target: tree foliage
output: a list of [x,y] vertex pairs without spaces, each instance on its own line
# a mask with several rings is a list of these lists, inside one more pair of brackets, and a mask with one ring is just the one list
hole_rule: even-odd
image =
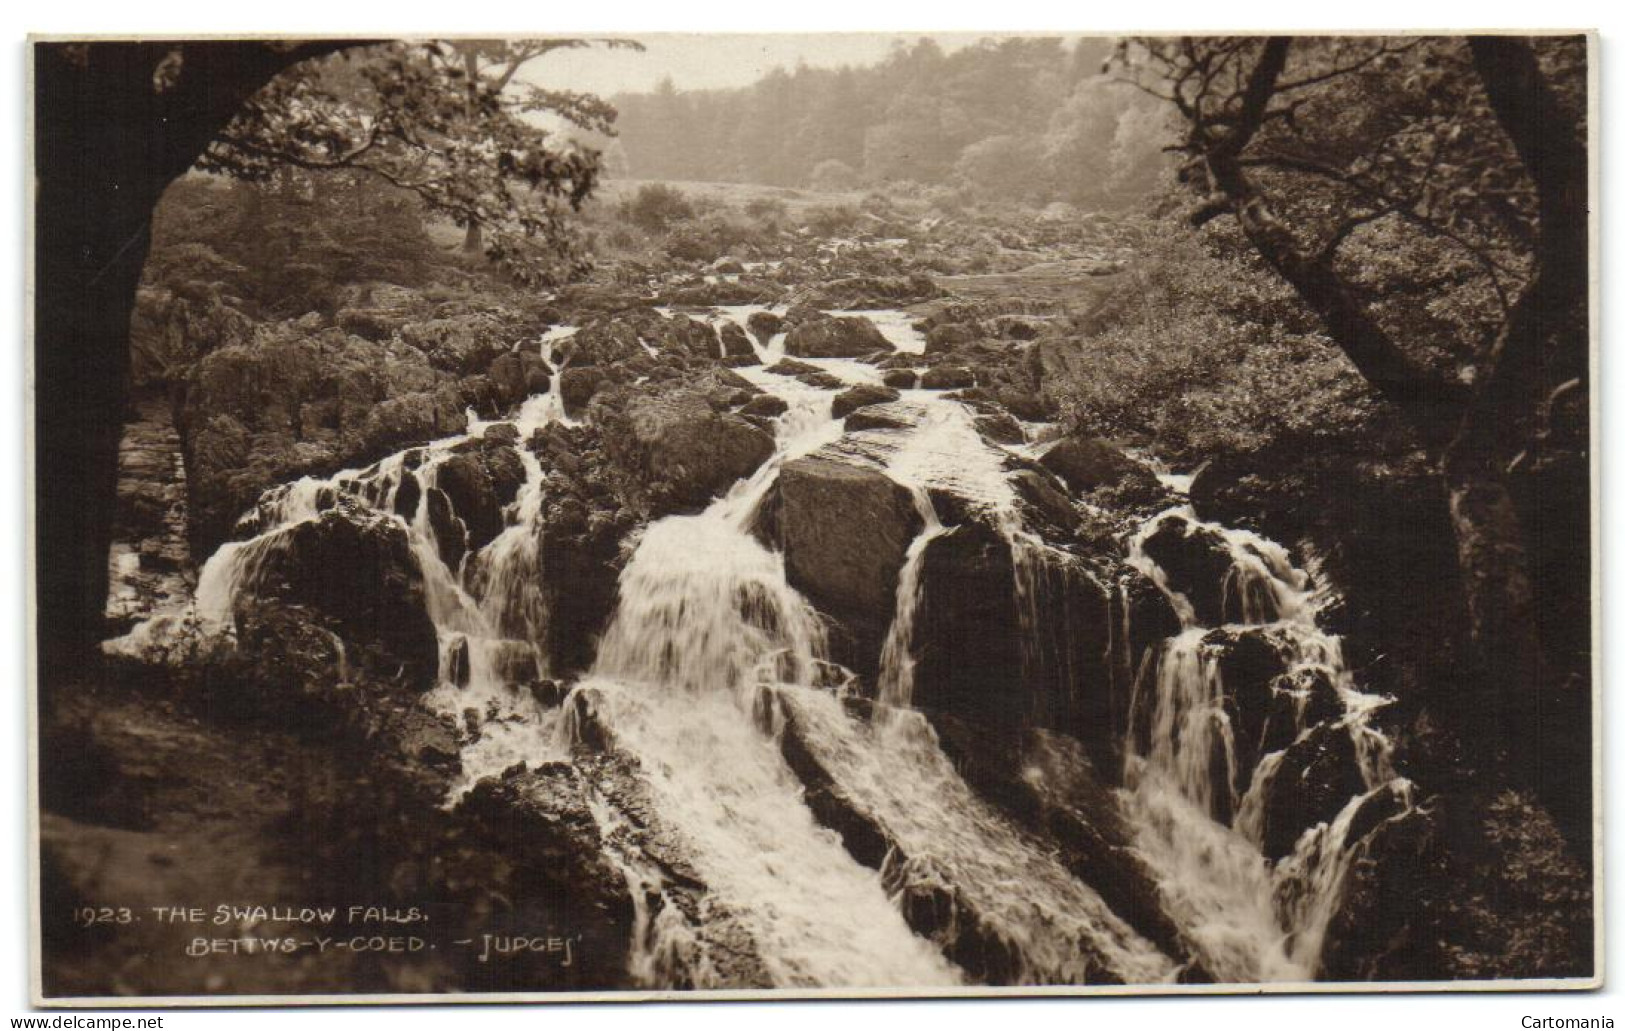
[[262,183],[289,167],[312,172],[355,170],[418,196],[431,211],[463,227],[481,229],[486,253],[526,282],[552,282],[581,270],[581,256],[568,219],[596,187],[600,171],[600,151],[579,142],[579,136],[612,134],[615,112],[611,105],[589,94],[542,89],[515,78],[521,66],[554,50],[592,45],[637,46],[620,40],[538,39],[530,40],[393,43],[343,53],[291,69],[258,92],[202,156],[201,168]]
[[1533,785],[1563,783],[1551,747],[1586,732],[1589,655],[1554,645],[1566,636],[1545,614],[1571,610],[1566,597],[1582,585],[1540,575],[1540,569],[1584,569],[1585,533],[1541,534],[1542,525],[1584,525],[1585,519],[1551,510],[1544,498],[1585,496],[1587,428],[1566,399],[1584,393],[1588,369],[1586,75],[1585,37],[1195,38],[1129,40],[1116,57],[1128,81],[1177,109],[1183,124],[1181,176],[1195,197],[1193,223],[1224,222],[1286,283],[1375,393],[1405,418],[1435,464],[1446,492],[1478,691],[1473,713],[1488,751]]

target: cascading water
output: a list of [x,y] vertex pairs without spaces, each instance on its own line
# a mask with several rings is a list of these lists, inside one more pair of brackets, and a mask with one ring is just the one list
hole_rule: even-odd
[[[1393,771],[1390,743],[1368,720],[1387,700],[1359,692],[1343,660],[1340,641],[1315,625],[1318,602],[1306,573],[1292,565],[1285,549],[1254,534],[1199,522],[1187,507],[1151,519],[1131,543],[1131,563],[1153,580],[1170,601],[1184,628],[1164,643],[1155,659],[1142,666],[1136,679],[1125,738],[1124,803],[1137,830],[1137,843],[1156,871],[1172,910],[1220,980],[1313,980],[1327,927],[1335,912],[1353,851],[1347,835],[1361,806],[1378,793],[1390,792],[1408,807],[1410,786]],[[1289,856],[1272,865],[1261,850],[1267,795],[1290,747],[1313,729],[1306,717],[1306,696],[1292,699],[1293,726],[1282,747],[1260,755],[1251,769],[1242,769],[1247,753],[1232,723],[1220,659],[1192,600],[1173,586],[1167,572],[1146,553],[1146,541],[1170,520],[1223,545],[1229,563],[1218,592],[1228,629],[1271,628],[1273,640],[1286,649],[1286,673],[1317,672],[1331,681],[1341,709],[1333,728],[1352,737],[1366,791],[1352,797],[1333,820],[1305,829]]]
[[[776,986],[856,985],[926,986],[958,983],[959,974],[933,947],[910,931],[882,888],[878,875],[855,862],[801,802],[801,787],[757,722],[753,709],[758,684],[814,684],[822,665],[823,633],[817,613],[786,583],[782,556],[767,551],[745,528],[782,462],[834,439],[840,425],[829,416],[827,392],[790,395],[774,459],[699,515],[668,517],[649,526],[621,577],[619,607],[603,639],[593,673],[575,689],[601,698],[597,714],[619,747],[638,759],[662,816],[692,848],[694,864],[752,938]],[[634,967],[658,969],[650,954],[673,951],[658,927],[635,947]]]
[[[911,546],[899,579],[897,611],[883,651],[879,709],[895,716],[864,724],[843,713],[836,693],[821,688],[823,630],[817,615],[786,582],[783,559],[751,538],[745,527],[783,462],[838,441],[841,424],[830,415],[828,393],[756,368],[744,374],[786,400],[774,459],[700,515],[669,517],[649,527],[621,577],[619,609],[600,647],[594,674],[578,688],[597,697],[596,714],[619,746],[640,760],[663,817],[692,845],[696,867],[756,942],[777,984],[918,985],[953,983],[963,975],[909,929],[878,873],[862,866],[810,815],[798,781],[763,726],[762,690],[803,707],[802,733],[845,787],[896,837],[909,859],[886,878],[899,893],[923,876],[942,879],[1016,960],[1015,979],[1033,983],[1081,983],[1103,976],[1141,982],[1170,980],[1177,967],[1106,908],[1099,896],[979,801],[954,771],[922,718],[905,712],[911,684],[911,617],[919,600],[921,555],[942,531],[926,489],[947,486],[997,512],[1015,509],[1000,459],[980,440],[964,407],[930,392],[907,392],[915,426],[860,452],[910,488],[925,528]],[[849,382],[872,382],[875,371],[862,363],[827,358],[815,364]],[[640,948],[640,968],[659,968],[652,956],[680,951],[656,932]],[[635,891],[658,887],[633,873]],[[748,310],[726,313],[741,322]]]
[[[488,425],[472,418],[468,433],[394,455],[366,469],[301,480],[269,494],[243,524],[250,537],[222,546],[203,568],[189,620],[228,634],[235,602],[297,528],[345,499],[404,525],[440,644],[440,678],[426,701],[471,729],[454,795],[517,764],[568,760],[578,746],[608,747],[632,760],[661,820],[705,884],[698,916],[670,902],[666,872],[632,845],[627,816],[589,784],[587,798],[608,858],[622,869],[637,909],[629,969],[641,984],[728,987],[696,922],[720,911],[747,935],[772,985],[924,987],[959,983],[968,976],[904,918],[903,893],[929,884],[1008,959],[1001,975],[1020,983],[1153,982],[1173,980],[1179,966],[1138,934],[1036,840],[1014,827],[966,785],[913,705],[915,632],[927,549],[944,533],[931,492],[950,491],[1010,543],[1024,641],[1038,641],[1050,579],[1075,574],[1074,560],[1025,529],[1005,450],[984,442],[971,409],[934,391],[908,390],[891,406],[904,430],[844,432],[826,391],[754,366],[738,373],[786,402],[770,461],[700,513],[667,517],[645,527],[620,577],[619,600],[590,672],[560,708],[546,707],[520,685],[548,673],[540,527],[547,482],[525,439],[548,422],[568,422],[556,391],[531,397],[512,421],[519,433],[483,441]],[[1308,979],[1340,891],[1357,804],[1304,834],[1293,854],[1272,868],[1260,852],[1262,796],[1282,756],[1272,751],[1244,778],[1223,709],[1223,687],[1190,603],[1140,550],[1135,561],[1165,589],[1187,628],[1146,664],[1131,706],[1146,711],[1147,740],[1128,739],[1124,802],[1173,914],[1222,980]],[[823,618],[787,583],[784,559],[748,531],[782,464],[821,449],[878,466],[909,491],[922,524],[899,569],[894,617],[882,644],[874,719],[849,716],[838,688],[849,675],[826,661]],[[1381,700],[1355,692],[1334,639],[1317,631],[1307,579],[1274,544],[1226,531],[1234,560],[1222,586],[1228,620],[1290,627],[1298,644],[1293,663],[1332,671],[1370,794],[1396,784],[1386,742],[1365,717]],[[446,547],[428,501],[447,462],[473,445],[514,449],[524,474],[498,532],[482,548]],[[880,871],[861,865],[813,814],[778,739],[792,710],[804,745],[895,845]],[[924,344],[902,313],[867,313],[902,352],[920,353]],[[844,358],[807,360],[846,383],[878,383],[874,366]],[[746,326],[755,306],[714,310],[708,320]],[[783,334],[751,344],[766,363],[783,357]],[[1111,645],[1129,668],[1127,606]],[[541,341],[548,364],[566,329]],[[166,623],[155,618],[131,633],[151,637]],[[1230,823],[1212,818],[1220,795]]]
[[[184,613],[158,615],[109,645],[112,650],[147,651],[167,635],[230,636],[236,598],[255,589],[266,559],[288,545],[292,528],[318,518],[341,499],[402,523],[422,575],[427,613],[438,634],[440,682],[425,698],[431,706],[464,722],[464,713],[473,712],[479,735],[462,754],[463,776],[451,800],[478,780],[520,762],[564,757],[556,748],[555,715],[519,686],[547,673],[547,657],[542,645],[547,616],[541,587],[539,518],[544,492],[542,470],[524,443],[533,431],[564,416],[558,393],[550,391],[529,398],[510,421],[516,432],[507,444],[516,454],[526,477],[504,513],[503,528],[485,547],[465,555],[454,569],[447,565],[430,514],[429,496],[441,467],[463,447],[480,440],[491,425],[469,412],[468,432],[389,456],[369,468],[346,470],[328,478],[306,477],[268,493],[240,524],[240,531],[259,531],[249,538],[222,545],[203,566],[190,608]],[[570,334],[568,327],[551,331],[541,342],[544,356],[551,361],[552,343]],[[410,480],[416,489],[412,503],[400,504],[402,487]]]

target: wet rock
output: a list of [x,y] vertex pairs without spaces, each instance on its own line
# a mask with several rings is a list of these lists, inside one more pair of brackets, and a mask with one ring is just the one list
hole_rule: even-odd
[[974,516],[931,542],[924,551],[922,571],[922,602],[915,621],[916,706],[931,712],[943,712],[977,722],[996,735],[1000,728],[1043,727],[1076,732],[1103,762],[1116,751],[1121,719],[1114,709],[1112,682],[1106,657],[1111,631],[1110,593],[1071,556],[1035,544],[1022,554],[1020,570],[1008,539]]
[[1156,878],[1134,845],[1134,836],[1111,788],[1101,779],[1080,742],[1064,734],[1043,730],[1027,730],[1016,735],[1014,741],[989,741],[975,724],[951,716],[934,719],[943,748],[977,791],[1031,832],[1056,845],[1058,857],[1075,876],[1098,891],[1111,910],[1168,955],[1190,965],[1180,979],[1187,984],[1212,980],[1200,967],[1195,946],[1187,940],[1165,908]]
[[421,575],[404,529],[392,519],[342,506],[323,513],[319,518],[294,525],[263,548],[248,588],[252,598],[305,606],[323,615],[358,653],[376,653],[382,669],[393,660],[416,688],[426,689],[434,684],[438,668],[438,646],[434,624],[429,620]]
[[832,399],[831,411],[834,418],[842,418],[863,407],[897,401],[900,396],[897,390],[891,388],[869,384],[862,384],[848,388]]
[[1113,446],[1097,439],[1075,433],[1058,439],[1039,459],[1040,463],[1061,477],[1073,491],[1091,491],[1099,487],[1118,486],[1128,481],[1135,481],[1154,489],[1158,486],[1154,473]]
[[820,370],[796,376],[797,380],[805,385],[821,389],[835,391],[845,386],[845,382],[833,373]]
[[447,658],[447,678],[450,682],[459,687],[467,687],[470,671],[469,645],[466,637],[459,637],[454,645],[449,648]]
[[1188,598],[1199,622],[1205,625],[1217,625],[1224,622],[1224,583],[1233,563],[1227,544],[1218,532],[1199,525],[1176,513],[1162,518],[1152,532],[1143,539],[1142,546],[1145,553],[1163,572],[1170,588]]
[[997,444],[1016,445],[1025,443],[1026,435],[1019,423],[1007,413],[997,412],[977,416],[974,422],[978,431],[985,438]]
[[447,458],[434,470],[435,483],[450,501],[452,512],[462,521],[467,533],[467,545],[470,550],[479,550],[492,541],[503,529],[503,508],[513,502],[525,479],[524,466],[514,448],[500,441],[469,442],[474,445]]
[[314,330],[297,323],[260,325],[251,341],[215,349],[191,367],[175,408],[185,463],[190,545],[194,554],[209,555],[228,537],[239,515],[253,506],[263,491],[306,474],[324,474],[379,458],[395,450],[460,432],[466,423],[456,374],[434,365],[424,353],[398,342],[383,344],[335,330]]
[[756,353],[745,331],[737,323],[725,322],[718,333],[724,357],[756,359]]
[[751,334],[764,346],[778,333],[782,331],[782,319],[776,314],[766,311],[759,311],[751,313],[747,320],[747,326]]
[[744,416],[770,419],[781,415],[788,410],[788,403],[775,395],[764,393],[754,397],[738,409],[739,414]]
[[785,337],[784,347],[786,354],[801,357],[862,357],[878,351],[891,351],[893,346],[868,319],[857,316],[846,317],[821,316],[797,321]]
[[545,393],[550,389],[553,370],[541,355],[533,352],[520,352],[520,371],[526,396]]
[[415,473],[403,471],[398,485],[393,503],[393,511],[409,521],[413,518],[418,508],[422,495],[421,484]]
[[872,406],[858,409],[847,416],[844,423],[845,429],[849,431],[909,429],[914,425],[913,421],[886,406]]
[[484,443],[492,445],[502,445],[512,448],[520,439],[519,429],[514,423],[504,422],[490,425],[485,428],[481,435],[481,439]]
[[[1224,704],[1236,744],[1238,793],[1246,793],[1252,769],[1264,752],[1266,724],[1275,704],[1276,686],[1293,662],[1295,643],[1290,629],[1271,626],[1230,627],[1213,630],[1202,638],[1203,659],[1214,664],[1223,686]],[[1228,806],[1227,800],[1216,798],[1215,804]],[[1215,818],[1227,820],[1230,814],[1226,811]]]
[[778,375],[793,377],[798,377],[811,374],[818,374],[823,371],[819,367],[803,361],[798,361],[793,358],[784,358],[773,365],[768,367],[766,371]]
[[640,521],[624,503],[613,483],[613,466],[604,453],[600,429],[592,426],[570,426],[554,423],[539,429],[529,444],[548,478],[538,525],[540,577],[546,607],[545,648],[554,675],[572,675],[592,665],[597,641],[613,613],[622,554],[620,542]]
[[899,390],[914,389],[918,382],[918,375],[914,370],[906,368],[887,369],[882,376],[882,382],[887,386]]
[[1340,718],[1344,713],[1343,705],[1330,675],[1323,667],[1302,667],[1278,677],[1272,684],[1273,697],[1257,751],[1258,756],[1287,747],[1303,729]]
[[650,515],[700,508],[735,482],[751,474],[774,452],[772,436],[739,416],[716,409],[711,399],[716,381],[680,381],[655,390],[625,386],[598,394],[591,405],[590,416],[604,431],[605,453],[630,480]]
[[460,567],[461,560],[468,552],[468,534],[462,523],[454,513],[451,503],[444,491],[432,486],[425,494],[429,526],[434,536],[439,556],[448,569],[455,573]]
[[1040,529],[1049,531],[1043,534],[1048,539],[1065,539],[1078,523],[1078,513],[1069,500],[1050,479],[1031,469],[1020,469],[1010,475],[1009,480],[1019,496],[1027,505]]
[[931,368],[925,371],[920,380],[920,387],[929,390],[958,390],[974,386],[976,381],[974,374],[964,367],[943,365]]
[[804,735],[793,709],[786,706],[779,735],[780,751],[791,771],[803,785],[805,802],[819,824],[832,830],[838,835],[845,850],[858,862],[879,871],[897,844],[883,825],[847,794],[825,767]]
[[1352,738],[1345,729],[1322,723],[1286,749],[1279,767],[1265,789],[1260,848],[1267,857],[1276,860],[1291,854],[1302,832],[1319,823],[1331,823],[1352,799],[1366,791]]
[[815,454],[784,464],[753,529],[756,535],[784,554],[787,580],[821,611],[840,621],[852,634],[854,655],[840,657],[860,671],[871,671],[878,666],[879,651],[894,611],[897,582],[907,549],[924,524],[908,490],[877,469]]

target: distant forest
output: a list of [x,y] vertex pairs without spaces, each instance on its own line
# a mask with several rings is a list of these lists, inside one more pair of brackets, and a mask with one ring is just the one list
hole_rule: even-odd
[[1161,149],[1169,139],[1166,106],[1100,73],[1114,43],[1110,39],[992,38],[948,54],[929,38],[897,46],[884,62],[868,67],[777,69],[747,88],[681,92],[667,79],[653,92],[616,95],[619,136],[609,155],[615,173],[641,179],[735,181],[844,191],[912,184],[963,189],[980,198],[1043,203],[1063,201],[1089,207],[1115,207],[1136,202],[1153,189],[1170,162]]

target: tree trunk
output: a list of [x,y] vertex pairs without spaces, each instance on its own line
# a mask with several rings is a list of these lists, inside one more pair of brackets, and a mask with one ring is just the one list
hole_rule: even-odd
[[42,703],[63,682],[95,672],[108,585],[107,564],[116,494],[118,448],[127,399],[129,320],[148,245],[152,211],[168,183],[184,172],[248,97],[278,71],[296,61],[347,45],[336,41],[306,46],[251,42],[35,44],[35,158],[34,469],[35,632]]
[[[464,50],[464,69],[467,86],[466,111],[468,118],[472,123],[477,108],[480,77],[477,51],[471,46]],[[476,222],[472,222],[466,227],[462,250],[465,255],[478,255],[483,253],[483,235],[482,226]]]

